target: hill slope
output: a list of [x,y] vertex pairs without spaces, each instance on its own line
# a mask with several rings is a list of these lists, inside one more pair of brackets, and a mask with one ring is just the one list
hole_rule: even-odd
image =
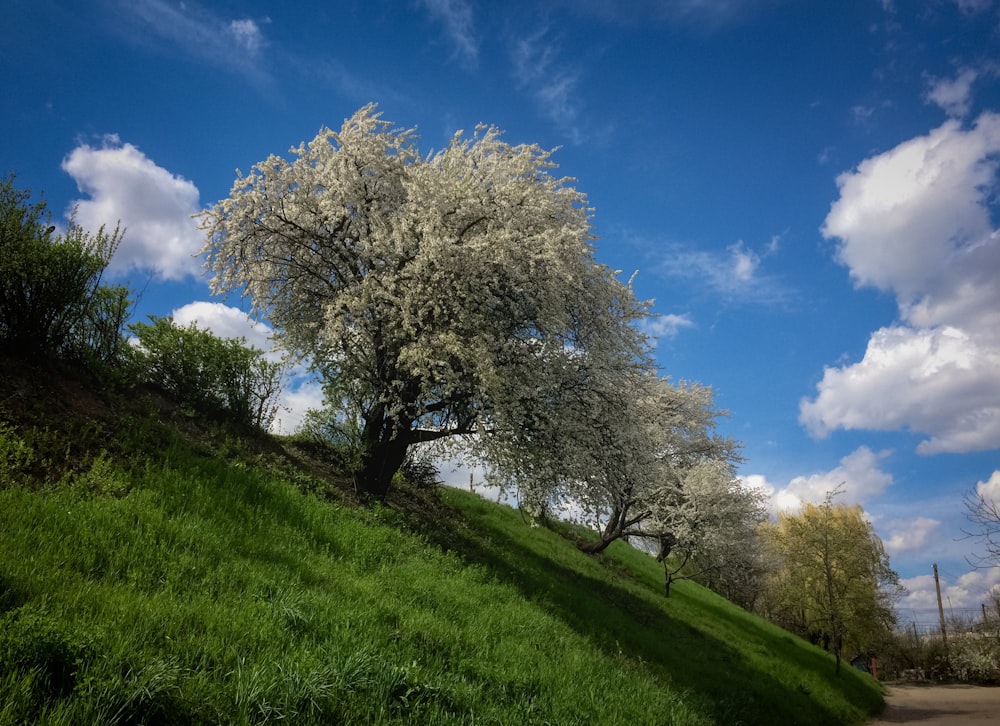
[[[143,407],[118,399],[89,400],[90,417],[69,410],[35,422],[16,385],[0,411],[0,723],[203,723],[724,724],[859,723],[881,707],[880,689],[868,676],[847,669],[835,678],[830,656],[733,606],[693,583],[677,583],[669,599],[662,597],[662,575],[654,560],[622,544],[600,557],[585,556],[555,531],[528,527],[516,511],[461,491],[404,492],[388,506],[365,510],[350,505],[303,463],[318,464],[285,442],[242,437],[218,428],[203,428],[147,400]],[[57,405],[33,400],[34,416]],[[30,484],[46,471],[46,486]]]

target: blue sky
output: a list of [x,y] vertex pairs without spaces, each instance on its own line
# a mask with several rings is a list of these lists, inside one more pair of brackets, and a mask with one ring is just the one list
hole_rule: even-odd
[[[594,205],[598,260],[636,277],[638,295],[655,299],[657,359],[665,375],[708,383],[730,415],[723,428],[745,443],[742,477],[770,493],[774,507],[821,499],[826,490],[843,483],[845,501],[864,505],[911,592],[900,605],[903,615],[933,622],[932,561],[943,572],[946,607],[978,609],[1000,574],[968,567],[976,544],[962,538],[962,494],[978,487],[1000,496],[1000,226],[997,179],[1000,158],[1000,3],[996,0],[851,0],[841,3],[782,0],[549,0],[497,3],[445,0],[268,3],[155,0],[9,0],[0,33],[0,168],[16,172],[19,185],[43,193],[61,225],[72,206],[84,227],[121,221],[128,231],[110,271],[142,294],[137,314],[169,314],[263,343],[267,328],[250,329],[237,300],[212,299],[195,257],[202,240],[190,216],[228,194],[236,172],[312,137],[373,100],[398,125],[419,127],[424,151],[442,147],[455,131],[488,122],[504,130],[506,140],[560,148],[555,159]],[[307,386],[288,392],[285,426],[316,397]]]

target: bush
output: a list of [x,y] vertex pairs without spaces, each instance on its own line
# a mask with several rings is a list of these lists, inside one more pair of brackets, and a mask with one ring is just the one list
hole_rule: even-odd
[[951,674],[955,679],[965,682],[985,683],[995,681],[1000,673],[1000,640],[997,635],[983,632],[957,633],[949,638],[948,658],[950,665]]
[[120,351],[121,331],[131,307],[126,287],[105,288],[101,284],[102,275],[123,236],[119,228],[108,234],[103,227],[93,236],[72,222],[64,234],[55,236],[45,201],[30,204],[30,192],[14,188],[14,176],[10,175],[0,183],[0,350],[26,357],[96,358],[109,363]]
[[0,421],[0,487],[19,482],[27,473],[34,459],[34,453],[31,447],[20,437],[15,429],[2,421]]
[[99,286],[89,300],[88,313],[72,332],[70,340],[71,348],[90,363],[115,365],[121,362],[127,345],[123,332],[133,310],[134,303],[126,286]]
[[195,413],[223,418],[248,427],[269,428],[277,411],[284,365],[266,360],[262,351],[245,345],[245,339],[222,339],[191,324],[187,327],[178,326],[168,317],[151,317],[151,324],[137,323],[128,328],[136,335],[139,344],[135,354],[139,380],[155,385],[180,403],[189,406]]
[[421,454],[415,454],[409,451],[398,474],[411,486],[420,490],[435,490],[443,485],[438,469],[431,459]]
[[307,411],[294,438],[299,441],[317,447],[328,462],[346,472],[354,475],[360,470],[363,447],[361,424],[355,419],[338,411],[331,405],[327,405],[320,409],[311,409]]

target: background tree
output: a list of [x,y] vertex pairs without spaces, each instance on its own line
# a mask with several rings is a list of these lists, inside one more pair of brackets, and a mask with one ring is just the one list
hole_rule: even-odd
[[892,569],[880,539],[864,516],[860,506],[835,505],[832,500],[837,492],[830,492],[822,505],[806,504],[800,514],[781,513],[775,524],[765,527],[766,537],[778,563],[777,570],[769,577],[766,607],[768,617],[779,624],[822,645],[835,654],[838,673],[844,648],[848,646],[857,652],[864,652],[890,634],[896,619],[891,605],[902,591],[898,575]]
[[[675,384],[646,370],[629,369],[623,362],[620,371],[597,376],[587,367],[560,369],[567,378],[555,397],[536,399],[528,427],[512,429],[513,441],[503,443],[506,450],[518,453],[509,460],[493,457],[503,465],[490,473],[495,483],[518,489],[522,502],[529,502],[535,511],[552,510],[577,513],[576,519],[597,529],[598,539],[579,543],[584,552],[598,553],[620,538],[647,541],[665,564],[666,589],[697,552],[705,570],[718,569],[711,550],[730,546],[733,541],[751,535],[762,514],[759,495],[742,488],[735,479],[733,466],[738,459],[736,442],[715,434],[715,422],[722,413],[714,408],[711,389],[694,383]],[[581,378],[588,378],[586,384],[572,385]]]
[[992,567],[1000,565],[1000,505],[989,489],[994,480],[1000,480],[1000,475],[995,474],[989,483],[980,483],[975,490],[968,492],[963,499],[966,510],[966,516],[972,526],[969,530],[965,530],[966,535],[981,542],[986,553],[969,561],[971,565],[979,567]]
[[700,582],[730,601],[751,612],[757,612],[765,590],[766,578],[769,573],[769,562],[762,535],[763,520],[756,522],[756,503],[730,532],[730,536],[723,538],[710,549],[695,552],[692,558]]
[[[720,585],[727,584],[731,592],[727,597],[740,593],[744,600],[750,599],[749,579],[760,566],[754,557],[758,528],[765,518],[764,497],[760,491],[743,486],[736,477],[731,463],[725,460],[708,459],[692,464],[678,481],[674,491],[652,500],[652,514],[643,527],[658,542],[657,559],[664,564],[665,592],[669,597],[671,583],[677,580],[697,578]],[[742,590],[737,590],[737,583],[744,585]]]
[[645,311],[613,271],[594,262],[587,199],[565,179],[552,176],[551,153],[533,145],[512,146],[500,140],[496,128],[479,127],[470,140],[458,133],[443,151],[424,157],[417,152],[414,131],[394,128],[369,105],[355,113],[338,132],[323,130],[313,141],[293,149],[293,162],[272,155],[236,181],[230,195],[204,214],[205,248],[215,293],[237,290],[249,297],[255,311],[271,319],[288,350],[312,356],[321,372],[336,379],[342,406],[361,420],[358,485],[372,496],[383,498],[410,445],[466,434],[487,434],[500,428],[526,424],[525,400],[547,398],[548,368],[584,362],[596,374],[605,358],[642,356],[644,339],[630,324]]

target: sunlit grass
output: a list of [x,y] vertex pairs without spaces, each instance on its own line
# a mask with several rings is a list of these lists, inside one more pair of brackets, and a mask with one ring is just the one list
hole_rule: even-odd
[[445,491],[436,531],[413,534],[397,509],[361,510],[321,501],[260,470],[206,456],[176,441],[146,466],[122,470],[106,459],[74,483],[38,491],[0,484],[0,724],[159,723],[308,723],[563,724],[859,723],[880,702],[876,685],[850,670],[835,679],[829,657],[689,583],[676,584],[669,600],[662,597],[662,574],[652,559],[622,544],[604,557],[587,557],[553,531],[528,527],[517,512],[462,492]]

